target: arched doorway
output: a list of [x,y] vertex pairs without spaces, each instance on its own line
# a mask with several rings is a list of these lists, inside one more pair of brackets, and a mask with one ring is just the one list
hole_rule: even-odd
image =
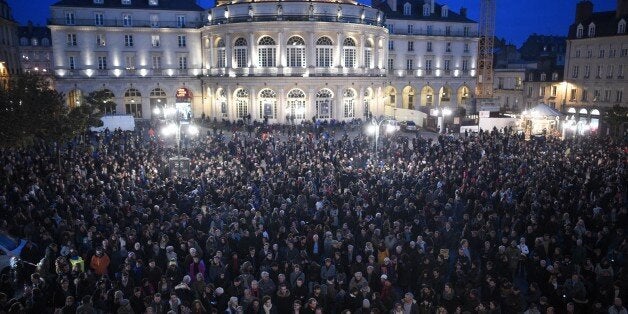
[[151,112],[154,118],[163,118],[164,110],[167,100],[167,96],[164,90],[160,88],[156,88],[150,91],[149,97]]
[[193,96],[191,91],[188,88],[182,87],[177,89],[175,97],[175,106],[180,115],[182,119],[186,120],[190,120],[192,117],[192,102]]
[[270,120],[273,120],[277,118],[277,99],[275,91],[267,88],[259,91],[259,117]]
[[422,88],[421,93],[421,105],[424,106],[433,106],[434,104],[434,90],[431,86],[427,85]]
[[350,89],[346,89],[343,93],[343,118],[347,119],[351,119],[355,117],[355,100],[356,94],[354,90],[349,88]]
[[77,107],[81,105],[83,101],[83,94],[81,90],[79,89],[73,89],[75,90],[71,90],[68,94],[67,100],[67,104],[69,108],[73,108]]
[[385,94],[384,105],[387,106],[391,106],[396,107],[396,93],[397,93],[396,89],[392,86],[387,86],[385,89]]
[[600,111],[597,109],[592,109],[590,112],[591,117],[590,126],[591,130],[593,131],[597,131],[599,127],[599,121]]
[[457,102],[459,106],[466,106],[468,99],[469,101],[470,94],[470,90],[465,84],[458,89],[457,98]]
[[295,88],[289,91],[287,95],[287,101],[286,114],[287,122],[296,122],[305,119],[306,103],[306,97],[304,92],[300,89]]
[[332,119],[333,98],[333,94],[331,90],[325,88],[318,91],[316,95],[316,100],[315,100],[317,119]]
[[236,114],[236,118],[239,119],[244,119],[249,117],[249,91],[243,88],[239,88],[241,89],[236,90],[235,94]]
[[403,95],[403,101],[402,105],[404,109],[411,109],[411,110],[415,109],[415,104],[414,106],[416,92],[414,88],[410,86],[405,86],[402,93]]
[[126,114],[131,115],[136,118],[142,118],[142,111],[141,94],[138,90],[134,88],[130,88],[125,92],[124,99],[125,108]]
[[446,85],[441,88],[439,92],[440,100],[439,106],[447,106],[451,105],[451,100],[452,92],[451,87],[450,87]]

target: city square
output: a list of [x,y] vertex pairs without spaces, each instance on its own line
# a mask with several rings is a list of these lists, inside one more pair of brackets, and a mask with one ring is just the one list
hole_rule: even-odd
[[527,34],[520,47],[499,38],[503,3],[483,0],[454,11],[453,5],[428,0],[356,2],[352,1],[217,1],[207,8],[192,0],[63,0],[45,4],[47,26],[17,24],[7,2],[0,0],[2,35],[0,53],[0,313],[627,313],[626,166],[626,110],[624,68],[628,60],[628,0],[619,0],[597,12],[598,0],[570,3],[569,24],[552,35]]

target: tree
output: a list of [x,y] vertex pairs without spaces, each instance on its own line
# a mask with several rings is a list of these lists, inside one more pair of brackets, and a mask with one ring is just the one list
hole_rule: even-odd
[[611,135],[616,136],[621,136],[622,127],[628,122],[628,109],[617,104],[616,103],[607,113],[607,121],[609,125]]
[[19,77],[6,89],[0,90],[0,146],[9,147],[22,147],[31,145],[39,141],[61,143],[66,141],[85,131],[89,126],[97,125],[101,122],[96,120],[100,113],[88,104],[71,108],[67,107],[64,103],[64,98],[62,94],[51,88],[46,80],[39,76],[27,74]]

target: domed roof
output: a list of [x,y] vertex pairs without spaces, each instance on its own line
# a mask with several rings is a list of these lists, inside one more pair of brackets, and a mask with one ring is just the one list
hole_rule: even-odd
[[274,2],[311,2],[330,3],[353,4],[357,5],[359,3],[355,0],[318,0],[314,1],[306,0],[292,0],[288,1],[270,0],[216,0],[216,6],[221,6],[225,5],[243,3]]

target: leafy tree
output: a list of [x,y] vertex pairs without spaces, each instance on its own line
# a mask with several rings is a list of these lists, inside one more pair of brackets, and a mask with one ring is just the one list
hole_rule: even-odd
[[615,136],[619,136],[622,130],[622,126],[624,126],[628,121],[628,108],[616,104],[608,111],[607,116],[607,121],[609,125],[611,131],[610,133]]

